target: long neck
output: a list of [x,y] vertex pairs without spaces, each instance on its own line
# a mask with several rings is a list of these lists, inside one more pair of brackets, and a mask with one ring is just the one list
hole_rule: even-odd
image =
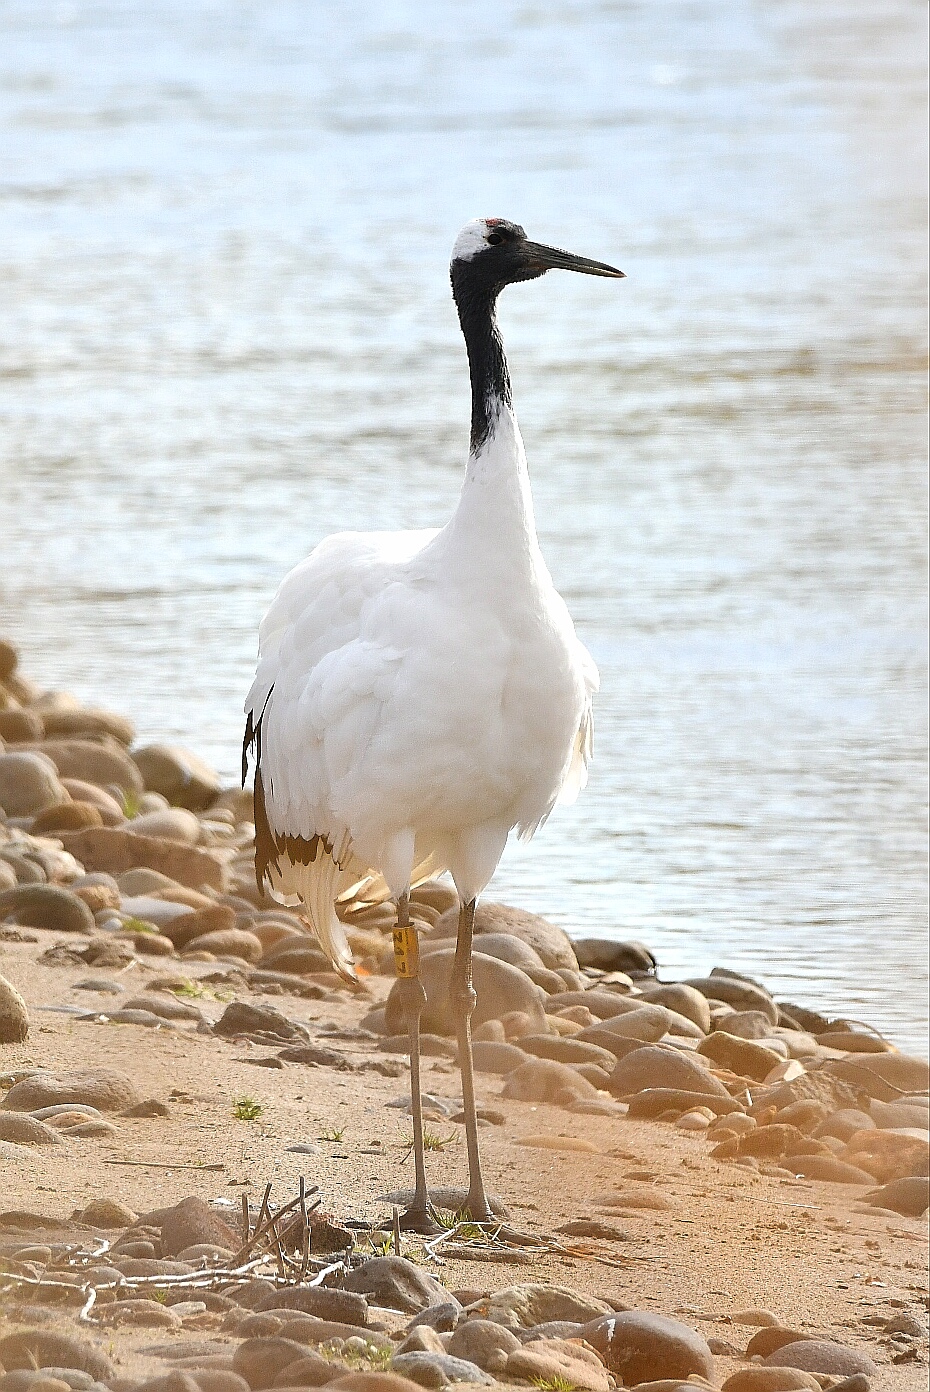
[[469,277],[453,270],[453,290],[468,356],[472,395],[470,453],[475,457],[487,442],[502,408],[512,406],[511,386],[503,344],[495,316],[496,287],[469,284]]
[[531,572],[541,566],[524,448],[512,406],[511,387],[503,345],[494,312],[497,287],[475,285],[453,265],[453,290],[468,354],[472,395],[471,433],[468,466],[458,507],[446,530],[444,544],[460,550],[466,566],[474,571],[473,579],[480,584],[482,567],[488,580],[493,573]]

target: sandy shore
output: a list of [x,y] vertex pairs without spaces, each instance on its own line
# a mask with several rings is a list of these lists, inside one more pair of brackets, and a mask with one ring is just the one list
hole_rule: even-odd
[[[381,908],[357,914],[351,934],[365,973],[357,991],[344,986],[312,955],[282,962],[281,949],[310,948],[286,913],[270,914],[248,885],[251,832],[247,804],[190,759],[191,777],[173,798],[166,782],[183,758],[134,757],[131,727],[35,690],[7,655],[1,675],[0,838],[0,974],[18,993],[29,1021],[26,1038],[15,1038],[16,1000],[0,998],[8,1039],[0,1047],[6,1099],[0,1106],[0,1304],[0,1345],[15,1330],[57,1330],[106,1350],[113,1367],[105,1385],[127,1390],[165,1373],[170,1364],[153,1346],[208,1338],[224,1345],[215,1369],[233,1377],[241,1342],[227,1308],[166,1314],[164,1329],[114,1321],[110,1289],[87,1319],[35,1284],[70,1244],[131,1242],[134,1219],[196,1195],[236,1227],[244,1193],[255,1212],[268,1183],[277,1202],[292,1198],[303,1176],[336,1222],[354,1221],[361,1250],[372,1252],[392,1214],[391,1192],[411,1181],[405,1062],[382,1014],[393,981],[380,970],[389,915]],[[491,1188],[535,1247],[428,1253],[421,1238],[404,1236],[401,1252],[467,1305],[482,1295],[529,1283],[568,1288],[611,1309],[661,1313],[695,1331],[710,1347],[713,1376],[692,1369],[690,1381],[716,1387],[761,1365],[745,1352],[759,1328],[784,1325],[807,1342],[828,1341],[861,1358],[867,1387],[906,1389],[926,1386],[927,1213],[896,1211],[871,1197],[884,1180],[909,1179],[926,1186],[926,1123],[914,1125],[927,1090],[926,1065],[883,1042],[848,1039],[849,1024],[792,1020],[775,1006],[767,1032],[729,1034],[726,1020],[758,1013],[709,996],[710,1024],[705,1030],[657,1001],[650,972],[580,965],[522,972],[536,1024],[520,1025],[509,996],[478,1032],[484,1043],[522,1050],[521,1073],[479,1071],[483,1155]],[[439,1187],[465,1183],[464,1136],[455,1115],[459,1078],[450,1040],[439,1040],[424,1065],[437,1148],[427,1156],[430,1182]],[[608,1064],[579,1052],[555,1089],[532,1042],[548,1029],[554,1042],[596,1036],[614,1017],[576,1006],[580,991],[615,994],[628,1021],[642,1014]],[[647,1051],[704,1069],[716,1093],[668,1100],[658,1121],[634,1116],[654,1082],[624,1090],[619,1071]],[[29,1079],[101,1075],[125,1078],[132,1094],[75,1115],[65,1086],[58,1117],[16,1098]],[[219,1023],[236,1001],[279,1013],[296,1033],[273,1038],[274,1014],[226,1038]],[[771,1366],[733,1391],[790,1392],[804,1376]],[[73,1217],[104,1197],[131,1211],[114,1230]],[[370,1326],[398,1340],[412,1316],[372,1305]],[[836,1182],[802,1173],[806,1160],[862,1169],[859,1181]],[[188,1006],[188,1019],[131,1017],[147,1000]],[[444,1383],[438,1346],[418,1376],[420,1386]],[[603,1351],[592,1381],[623,1378],[614,1355]],[[303,1046],[334,1051],[315,1064],[280,1056]],[[815,1367],[815,1386],[839,1385],[844,1370]],[[529,1387],[531,1378],[504,1370],[484,1378]],[[743,1136],[768,1131],[773,1145],[744,1149]],[[583,1385],[568,1375],[535,1383],[560,1390]],[[423,932],[435,932],[440,909],[423,905]],[[578,1349],[579,1333],[568,1328],[548,1339]],[[12,755],[40,756],[41,765],[4,765]],[[861,1118],[852,1130],[830,1119],[852,1110]],[[24,807],[20,790],[36,786],[39,805]],[[745,1124],[725,1131],[730,1101]],[[336,1349],[334,1370],[358,1366]],[[94,745],[104,770],[91,779]],[[650,1011],[666,1011],[660,1035]]]

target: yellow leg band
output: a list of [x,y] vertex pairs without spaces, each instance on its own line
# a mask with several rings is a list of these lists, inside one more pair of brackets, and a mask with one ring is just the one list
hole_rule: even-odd
[[393,942],[396,973],[399,978],[418,978],[420,961],[418,937],[417,930],[412,927],[408,927],[396,928],[393,932]]

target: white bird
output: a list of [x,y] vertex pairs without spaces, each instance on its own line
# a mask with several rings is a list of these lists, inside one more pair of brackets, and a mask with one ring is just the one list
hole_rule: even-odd
[[377,872],[398,907],[395,952],[410,1040],[416,1186],[404,1225],[428,1231],[433,1221],[425,1178],[419,1072],[419,1020],[426,996],[418,979],[418,947],[407,909],[410,886],[428,874],[450,872],[460,899],[459,929],[449,997],[456,1017],[469,1169],[468,1212],[476,1222],[492,1218],[480,1168],[471,1053],[471,952],[475,904],[499,862],[511,829],[529,838],[559,801],[572,802],[586,781],[598,674],[549,575],[538,544],[524,447],[512,405],[511,386],[494,306],[502,288],[558,268],[618,279],[623,273],[608,265],[529,241],[520,225],[490,217],[469,222],[454,242],[451,284],[468,353],[472,398],[470,450],[461,499],[442,530],[335,534],[287,575],[260,626],[258,669],[246,702],[243,779],[250,747],[255,755],[256,875],[259,887],[285,903],[302,903],[314,932],[339,972],[354,976],[351,951],[333,905],[341,892]]

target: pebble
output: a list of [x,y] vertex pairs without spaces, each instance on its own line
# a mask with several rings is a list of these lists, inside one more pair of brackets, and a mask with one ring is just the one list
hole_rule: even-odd
[[169,1208],[161,1209],[145,1215],[144,1222],[160,1227],[162,1251],[166,1257],[174,1257],[185,1249],[196,1244],[210,1244],[236,1250],[240,1245],[240,1237],[221,1216],[214,1211],[204,1200],[196,1196],[189,1196]]
[[103,825],[103,819],[100,811],[93,803],[70,800],[46,807],[33,818],[31,830],[34,835],[52,835],[59,831],[70,831]]
[[529,1060],[507,1074],[502,1094],[506,1098],[531,1102],[547,1102],[564,1106],[581,1100],[597,1098],[598,1090],[569,1065],[548,1060]]
[[842,1108],[826,1117],[812,1132],[815,1137],[833,1136],[845,1142],[858,1132],[862,1130],[875,1129],[876,1123],[869,1114],[854,1108]]
[[717,1064],[739,1075],[761,1083],[778,1063],[778,1056],[762,1044],[734,1036],[722,1030],[716,1030],[700,1042],[697,1051]]
[[215,957],[234,957],[251,964],[256,964],[261,960],[263,952],[262,944],[256,936],[247,930],[232,928],[200,935],[191,942],[186,954],[201,953],[211,953]]
[[765,1361],[770,1366],[792,1367],[813,1373],[824,1373],[846,1376],[858,1373],[875,1376],[878,1370],[872,1359],[862,1351],[831,1341],[806,1339],[801,1342],[786,1344],[768,1356]]
[[753,1307],[733,1313],[730,1317],[733,1323],[755,1327],[780,1327],[780,1322],[777,1316],[769,1309]]
[[787,1168],[799,1176],[824,1182],[847,1184],[873,1184],[873,1176],[863,1169],[845,1162],[832,1156],[818,1155],[790,1156],[786,1162]]
[[176,746],[155,744],[135,751],[133,757],[147,791],[160,793],[171,805],[196,812],[205,810],[214,800],[221,790],[219,775],[201,759],[190,751]]
[[865,1195],[865,1203],[914,1218],[922,1217],[930,1205],[930,1176],[911,1176],[895,1180]]
[[585,1326],[584,1338],[604,1360],[608,1370],[628,1386],[656,1379],[687,1378],[689,1374],[697,1374],[714,1384],[715,1376],[713,1357],[705,1340],[698,1332],[677,1320],[652,1312],[629,1310],[603,1317]]
[[570,1221],[560,1226],[557,1231],[570,1237],[577,1237],[613,1241],[628,1241],[632,1239],[632,1234],[600,1219],[588,1218],[582,1218]]
[[0,752],[0,808],[10,817],[32,817],[46,807],[60,804],[68,800],[68,795],[60,781],[55,763],[43,753],[31,751],[17,751],[9,753]]
[[[540,916],[518,908],[489,901],[478,903],[475,916],[475,950],[481,952],[480,937],[487,933],[506,935],[518,939],[532,947],[546,968],[557,971],[561,969],[577,970],[578,962],[573,944],[564,930]],[[455,937],[458,930],[458,906],[454,905],[443,913],[430,936],[430,940]]]
[[[741,1104],[727,1094],[720,1095],[675,1088],[648,1088],[631,1096],[628,1105],[628,1115],[632,1118],[656,1118],[668,1112],[686,1113],[698,1110],[702,1112],[711,1111],[725,1119],[728,1128],[743,1115]],[[750,1123],[746,1130],[755,1129],[756,1122],[747,1118]]]
[[142,1010],[166,1020],[196,1022],[200,1022],[203,1017],[201,1011],[196,1007],[171,995],[163,996],[151,992],[132,998],[124,1003],[123,1010]]
[[724,969],[714,969],[708,977],[688,979],[685,984],[691,985],[712,1001],[717,1001],[731,1006],[735,1012],[757,1011],[765,1015],[773,1026],[779,1023],[779,1008],[765,988],[753,981]]
[[122,824],[126,819],[121,803],[102,787],[80,779],[62,778],[62,784],[73,800],[92,804],[99,810],[104,825],[115,826]]
[[136,1222],[138,1216],[127,1205],[108,1197],[103,1197],[92,1200],[77,1216],[79,1221],[89,1226],[107,1229],[120,1229],[128,1227]]
[[113,1325],[129,1324],[142,1327],[170,1329],[183,1329],[183,1320],[175,1311],[156,1301],[143,1298],[120,1300],[101,1308],[100,1318]]
[[687,1131],[693,1131],[698,1132],[705,1131],[711,1126],[711,1119],[702,1111],[693,1110],[685,1113],[677,1119],[676,1124],[677,1128]]
[[200,847],[190,847],[178,842],[135,834],[122,827],[104,827],[61,833],[60,838],[68,851],[90,871],[106,871],[121,880],[124,872],[131,869],[146,868],[160,872],[169,879],[195,890],[205,886],[220,890],[225,888],[227,876],[225,863],[220,853]]
[[286,1042],[309,1041],[309,1033],[304,1027],[287,1019],[281,1012],[271,1006],[235,1001],[227,1006],[213,1030],[216,1035],[228,1038],[245,1037],[262,1040],[274,1039]]
[[[528,1017],[524,1034],[545,1034],[547,1027],[543,1003],[546,999],[540,988],[521,970],[503,961],[476,953],[473,962],[473,979],[478,1001],[473,1016],[473,1024],[479,1026],[486,1020],[517,1013]],[[443,947],[425,954],[421,960],[420,979],[427,996],[422,1018],[422,1030],[441,1035],[454,1034],[454,1015],[448,1004],[448,991],[455,950]],[[406,1033],[400,986],[396,981],[387,998],[385,1019],[387,1032],[392,1035]]]
[[46,884],[30,884],[0,892],[0,917],[14,915],[18,923],[27,926],[55,931],[89,935],[94,933],[96,926],[92,912],[80,898],[61,886]]
[[670,1012],[660,1005],[643,1004],[603,1018],[599,1026],[590,1027],[580,1032],[579,1038],[606,1046],[604,1034],[616,1036],[621,1040],[631,1040],[646,1044],[655,1043],[667,1033],[671,1022]]
[[640,998],[648,1003],[660,1005],[693,1022],[704,1035],[711,1031],[711,1018],[710,1007],[706,997],[693,987],[680,983],[664,984],[645,982],[639,983],[641,994]]
[[525,1052],[536,1057],[572,1064],[590,1063],[612,1071],[615,1061],[614,1055],[608,1051],[595,1045],[571,1038],[546,1034],[521,1036],[519,1048]]
[[197,845],[201,838],[201,829],[199,820],[193,813],[181,807],[168,807],[141,814],[133,818],[128,824],[128,829],[136,834],[177,841],[192,846]]
[[506,1042],[483,1039],[473,1041],[473,1056],[474,1066],[477,1072],[501,1075],[507,1075],[522,1063],[526,1062],[527,1056],[520,1047]]
[[671,1211],[676,1207],[675,1201],[669,1196],[654,1188],[632,1188],[628,1187],[602,1194],[592,1201],[603,1207],[633,1210],[650,1210],[658,1212]]
[[44,1122],[27,1115],[12,1113],[0,1114],[0,1140],[19,1145],[54,1145],[61,1144],[61,1137],[55,1129]]
[[577,1152],[592,1154],[602,1154],[603,1152],[599,1146],[587,1139],[543,1134],[525,1136],[514,1140],[516,1145],[523,1147],[546,1150]]
[[666,1045],[656,1044],[637,1049],[618,1061],[610,1081],[610,1089],[615,1097],[625,1098],[649,1088],[674,1088],[692,1093],[716,1095],[731,1100],[726,1088],[693,1056],[681,1052]]
[[4,977],[0,975],[0,1044],[22,1043],[27,1038],[29,1031],[29,1015],[25,1000],[16,988]]
[[454,1356],[475,1364],[487,1372],[498,1375],[505,1369],[508,1355],[521,1347],[520,1340],[508,1329],[497,1322],[480,1318],[468,1318],[455,1328],[448,1343],[448,1352]]
[[24,1329],[0,1339],[0,1365],[7,1370],[44,1368],[49,1367],[74,1369],[88,1373],[95,1380],[109,1383],[116,1375],[116,1370],[107,1356],[85,1341],[48,1330]]
[[655,957],[645,945],[635,940],[623,942],[610,939],[589,937],[574,940],[573,945],[579,966],[595,968],[605,972],[654,972],[657,966]]
[[364,1328],[368,1322],[368,1302],[363,1295],[351,1291],[316,1287],[297,1286],[271,1292],[262,1299],[255,1308],[260,1313],[266,1310],[293,1310],[325,1320]]
[[509,1329],[527,1329],[556,1320],[568,1320],[581,1324],[586,1324],[609,1312],[612,1307],[602,1300],[584,1295],[570,1288],[546,1283],[522,1283],[490,1294],[469,1308],[469,1315],[493,1321]]
[[245,1379],[251,1389],[270,1388],[280,1373],[289,1366],[306,1357],[306,1349],[296,1341],[279,1336],[249,1338],[240,1344],[233,1355],[233,1371]]
[[758,1331],[749,1341],[746,1351],[747,1358],[760,1357],[765,1358],[782,1347],[814,1337],[788,1327],[776,1326],[762,1326]]
[[584,1392],[607,1392],[613,1382],[597,1354],[580,1343],[571,1343],[565,1340],[543,1338],[534,1340],[508,1356],[505,1369],[506,1377],[530,1381],[538,1386],[543,1383],[552,1385],[557,1378]]
[[803,1392],[809,1388],[811,1392],[819,1392],[821,1385],[813,1375],[799,1369],[767,1367],[754,1367],[741,1369],[726,1379],[722,1386],[721,1392]]
[[930,1140],[925,1132],[903,1132],[875,1129],[856,1133],[850,1140],[842,1156],[843,1160],[868,1172],[871,1180],[886,1183],[896,1179],[926,1175],[930,1172]]
[[454,1383],[494,1385],[495,1379],[474,1364],[447,1354],[424,1352],[395,1354],[391,1361],[391,1369],[396,1373],[423,1387],[436,1389]]
[[437,1304],[455,1303],[446,1288],[425,1270],[404,1258],[395,1255],[371,1258],[349,1274],[344,1283],[345,1289],[366,1296],[368,1303],[413,1314]]

